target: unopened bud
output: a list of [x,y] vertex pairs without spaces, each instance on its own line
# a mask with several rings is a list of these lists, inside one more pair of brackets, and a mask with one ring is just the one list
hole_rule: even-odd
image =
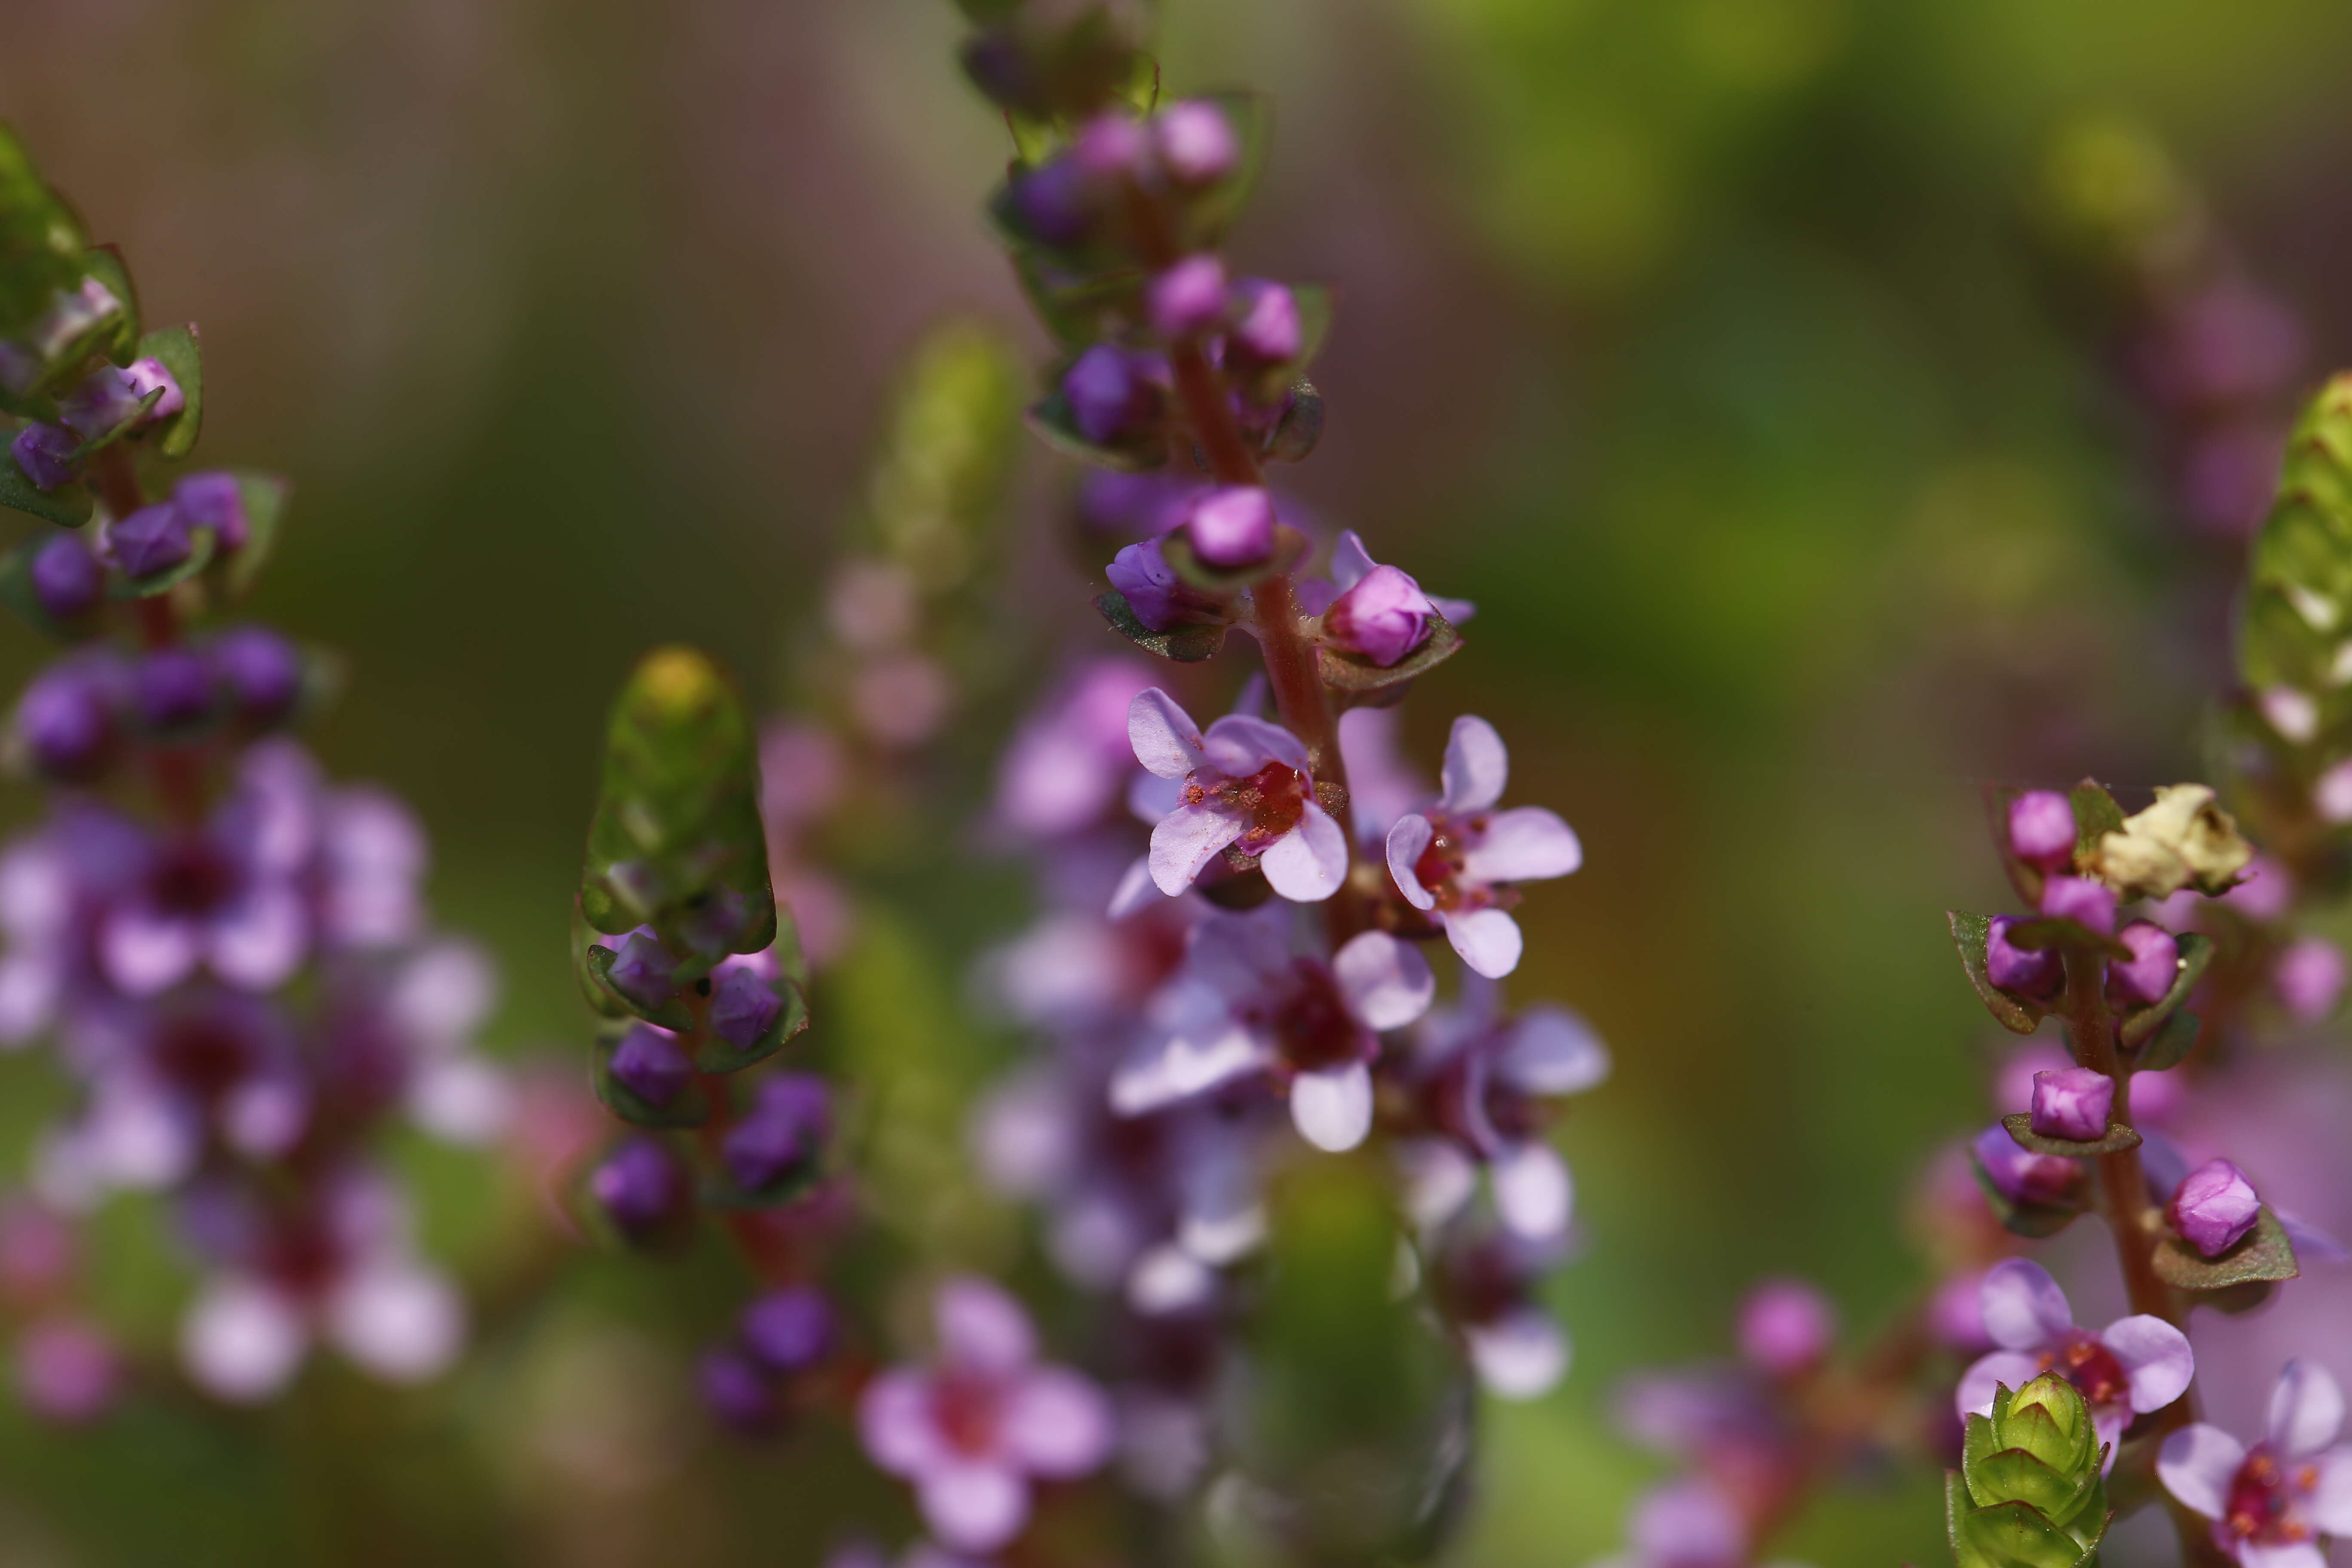
[[2088,1068],[2076,1067],[2034,1073],[2031,1114],[2031,1131],[2043,1137],[2080,1142],[2095,1142],[2105,1137],[2115,1091],[2114,1079]]

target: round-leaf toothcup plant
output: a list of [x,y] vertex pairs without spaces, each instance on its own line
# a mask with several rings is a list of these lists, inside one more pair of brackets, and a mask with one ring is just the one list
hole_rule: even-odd
[[2005,1384],[1996,1388],[1988,1411],[1968,1416],[1961,1467],[1948,1483],[1948,1525],[1958,1568],[2067,1568],[2089,1561],[2110,1521],[2102,1478],[2108,1455],[2083,1394],[2063,1376],[2045,1373],[2013,1391]]

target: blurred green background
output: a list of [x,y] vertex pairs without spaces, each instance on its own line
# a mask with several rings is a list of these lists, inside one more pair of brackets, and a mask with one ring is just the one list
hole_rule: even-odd
[[[1513,738],[1517,798],[1558,805],[1585,837],[1588,868],[1528,900],[1529,955],[1511,988],[1583,1007],[1617,1049],[1618,1075],[1565,1126],[1590,1251],[1556,1289],[1579,1360],[1553,1399],[1492,1414],[1488,1484],[1465,1560],[1498,1568],[1573,1565],[1614,1546],[1626,1500],[1654,1469],[1611,1436],[1606,1396],[1630,1367],[1718,1352],[1739,1289],[1775,1268],[1817,1277],[1858,1326],[1889,1312],[1918,1278],[1899,1237],[1903,1185],[1934,1141],[1980,1120],[1983,1022],[1940,938],[1941,910],[2000,897],[1976,827],[1979,780],[2096,774],[2129,785],[2189,775],[2236,548],[2183,522],[2149,421],[2119,375],[2116,313],[2045,222],[2052,149],[2088,121],[2164,147],[2239,261],[2302,315],[2314,377],[2352,340],[2339,275],[2352,214],[2352,9],[2316,0],[1169,0],[1162,63],[1178,88],[1255,84],[1278,104],[1273,168],[1235,247],[1245,268],[1342,285],[1340,328],[1320,374],[1332,420],[1298,490],[1439,591],[1479,602],[1471,648],[1415,692],[1408,731],[1430,763],[1454,711],[1483,711]],[[975,209],[1004,155],[1001,129],[955,77],[946,1],[91,0],[8,11],[0,110],[138,272],[150,318],[204,326],[210,458],[289,471],[297,510],[257,610],[349,657],[349,692],[315,740],[336,771],[392,784],[432,826],[440,915],[494,946],[507,974],[499,1047],[576,1061],[582,1036],[562,924],[609,692],[648,642],[700,641],[775,702],[900,354],[947,309],[1022,320]],[[147,1411],[87,1440],[0,1424],[0,1564],[262,1563],[349,1560],[688,1564],[779,1561],[802,1501],[850,1481],[713,1442],[681,1402],[675,1364],[731,1297],[727,1274],[593,1260],[454,1386],[379,1405],[331,1378],[294,1411],[215,1426]],[[1921,1480],[1816,1509],[1786,1545],[1830,1567],[1940,1556],[1936,1487]],[[1025,594],[1072,646],[1106,643],[1073,581],[1042,570]],[[1054,528],[1066,475],[1031,451],[1020,484],[1026,531]],[[951,917],[972,933],[1018,915],[983,908]],[[37,650],[0,637],[12,685]],[[940,973],[929,1005],[952,1011],[962,982]]]

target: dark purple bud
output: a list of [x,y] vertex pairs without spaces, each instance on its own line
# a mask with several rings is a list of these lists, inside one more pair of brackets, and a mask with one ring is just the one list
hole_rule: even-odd
[[72,432],[58,426],[37,423],[28,425],[11,440],[10,450],[14,460],[35,488],[44,492],[52,491],[71,481],[79,472],[79,466],[72,458],[80,443]]
[[173,486],[173,500],[191,528],[212,528],[219,549],[230,552],[244,545],[250,532],[240,486],[233,474],[215,471],[191,474]]
[[2007,931],[2020,921],[2018,917],[1994,917],[1990,923],[1987,948],[1988,973],[1994,986],[2026,994],[2048,994],[2063,981],[2063,964],[2059,954],[2053,950],[2034,951],[2018,948],[2008,941]]
[[2008,825],[2011,853],[2019,859],[2050,872],[2063,869],[2072,859],[2076,845],[2076,826],[2073,809],[2066,796],[2056,791],[2038,790],[2021,794],[2011,802]]
[[1091,347],[1076,361],[1063,377],[1062,389],[1075,428],[1088,440],[1104,445],[1119,444],[1144,437],[1160,421],[1165,401],[1161,387],[1146,374],[1148,363],[1139,356],[1105,342]]
[[303,671],[300,656],[290,641],[263,626],[247,626],[232,628],[214,639],[208,652],[215,677],[228,689],[239,717],[250,724],[266,726],[280,721],[292,710],[301,692]]
[[1004,108],[1029,113],[1042,107],[1043,85],[1028,49],[1010,29],[1001,26],[978,34],[967,40],[961,50],[961,63],[969,79],[987,99]]
[[1303,330],[1295,295],[1284,284],[1262,279],[1244,279],[1234,286],[1237,317],[1225,337],[1225,362],[1229,368],[1244,372],[1288,363],[1299,354],[1303,342]]
[[2045,882],[2041,911],[2046,917],[2072,919],[2101,936],[2114,933],[2116,897],[2104,883],[2086,877],[2053,876]]
[[2179,974],[2179,945],[2171,933],[2150,921],[2133,921],[2118,932],[2118,940],[2134,953],[2128,961],[2110,961],[2106,980],[2110,995],[2125,1005],[2147,1005],[2163,998]]
[[95,775],[108,760],[115,735],[113,694],[109,682],[82,666],[63,666],[42,674],[25,691],[16,711],[16,729],[39,771],[47,777],[79,783]]
[[677,1044],[672,1032],[641,1021],[629,1029],[614,1049],[608,1065],[612,1077],[639,1099],[655,1107],[663,1108],[673,1102],[693,1075],[692,1064]]
[[2012,1204],[2055,1205],[2072,1200],[2081,1179],[2081,1165],[2071,1158],[2032,1152],[2019,1147],[2005,1126],[1996,1121],[1975,1140],[1973,1149],[1996,1190]]
[[720,1156],[740,1189],[752,1193],[772,1185],[791,1172],[814,1160],[830,1125],[829,1096],[823,1080],[808,1074],[782,1074],[764,1081],[751,1112],[724,1136]]
[[170,370],[159,359],[145,357],[135,361],[121,373],[135,399],[142,400],[150,394],[161,389],[162,395],[148,411],[148,420],[160,420],[180,414],[186,406],[184,394]]
[[2225,1158],[2217,1158],[2192,1171],[2182,1181],[2168,1207],[2167,1215],[2174,1230],[2206,1258],[2217,1258],[2234,1246],[2254,1226],[2261,1209],[2261,1199],[2241,1169]]
[[1160,164],[1171,180],[1179,184],[1202,185],[1221,179],[1232,172],[1239,159],[1240,142],[1223,110],[1212,102],[1193,100],[1179,102],[1162,110],[1152,122]]
[[154,649],[142,658],[134,673],[133,690],[141,721],[151,731],[168,731],[200,722],[213,710],[215,695],[211,671],[202,656],[183,646]]
[[1803,1280],[1786,1279],[1768,1281],[1751,1291],[1740,1307],[1738,1321],[1738,1340],[1741,1355],[1751,1365],[1775,1377],[1791,1377],[1813,1369],[1827,1355],[1835,1330],[1835,1313],[1825,1295]]
[[2035,1072],[2031,1106],[2031,1131],[2043,1137],[2081,1142],[2095,1142],[2105,1136],[2116,1086],[2111,1077],[2083,1066]]
[[70,621],[89,613],[102,601],[105,586],[105,569],[79,534],[60,533],[45,543],[33,556],[28,572],[33,594],[44,611],[58,621]]
[[666,1146],[651,1137],[636,1137],[620,1145],[596,1168],[590,1180],[591,1193],[618,1229],[633,1237],[642,1237],[681,1215],[690,1194],[687,1173]]
[[1384,668],[1397,664],[1426,639],[1433,606],[1411,576],[1391,564],[1378,564],[1332,603],[1324,618],[1328,639]]
[[138,414],[141,395],[125,372],[105,364],[58,400],[59,421],[87,441],[114,431]]
[[1210,565],[1233,568],[1253,565],[1267,561],[1274,552],[1276,515],[1269,493],[1260,486],[1226,486],[1209,490],[1194,503],[1186,523],[1186,533],[1194,553]]
[[695,902],[678,921],[678,935],[691,950],[709,956],[729,952],[745,925],[749,907],[742,896],[731,888],[722,886]]
[[749,1435],[761,1435],[772,1430],[780,1418],[776,1402],[762,1368],[751,1357],[731,1347],[718,1347],[705,1353],[698,1366],[698,1382],[701,1395],[713,1415],[731,1429]]
[[803,1285],[783,1288],[762,1296],[744,1310],[740,1324],[742,1342],[760,1361],[779,1373],[802,1371],[821,1360],[832,1345],[835,1325],[833,1310],[824,1294],[814,1287]]
[[1146,291],[1146,310],[1155,331],[1171,342],[1192,337],[1218,327],[1225,314],[1226,279],[1223,261],[1213,254],[1204,253],[1181,258],[1151,280]]
[[1105,571],[1111,585],[1125,597],[1139,621],[1156,632],[1197,617],[1195,612],[1215,610],[1214,603],[1184,584],[1166,560],[1160,541],[1155,538],[1122,548]]
[[190,558],[193,549],[189,521],[175,505],[168,502],[146,507],[108,525],[106,546],[121,570],[132,578],[146,577],[179,566]]
[[1087,239],[1096,221],[1097,185],[1070,155],[1060,156],[1021,174],[1013,184],[1011,208],[1019,226],[1030,238],[1049,247],[1068,247]]
[[647,1009],[659,1008],[672,999],[676,990],[674,979],[676,962],[656,939],[643,931],[631,933],[617,950],[606,974],[610,984],[621,995]]
[[740,1050],[751,1047],[774,1025],[783,1006],[771,984],[750,963],[733,963],[723,966],[717,975],[709,1013],[709,1027],[718,1037]]

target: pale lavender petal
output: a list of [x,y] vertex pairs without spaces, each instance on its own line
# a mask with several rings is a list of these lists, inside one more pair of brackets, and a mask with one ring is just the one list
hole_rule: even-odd
[[1271,1062],[1272,1053],[1257,1037],[1237,1025],[1200,1038],[1178,1036],[1138,1051],[1114,1073],[1108,1090],[1112,1111],[1122,1116],[1140,1115],[1261,1069]]
[[1299,1073],[1292,1083],[1290,1100],[1293,1120],[1301,1136],[1318,1148],[1337,1153],[1360,1145],[1370,1131],[1373,1105],[1372,1080],[1367,1065],[1357,1062],[1320,1072]]
[[1483,1385],[1499,1398],[1522,1401],[1539,1397],[1557,1385],[1567,1368],[1570,1353],[1568,1338],[1556,1319],[1539,1308],[1523,1305],[1487,1323],[1466,1326],[1464,1331],[1474,1366]]
[[1217,913],[1196,926],[1188,942],[1183,972],[1215,993],[1219,1001],[1229,1005],[1255,1001],[1269,984],[1291,973],[1290,910],[1272,902],[1246,914]]
[[2352,1250],[2331,1233],[2293,1213],[2273,1206],[2273,1214],[2289,1240],[2297,1262],[2306,1268],[2315,1265],[2337,1265],[2352,1260]]
[[1247,778],[1272,763],[1280,763],[1305,772],[1308,757],[1304,744],[1286,728],[1264,720],[1242,714],[1229,714],[1213,722],[1204,737],[1203,751],[1210,767],[1230,777]]
[[2144,1415],[2168,1405],[2187,1390],[2194,1375],[2194,1355],[2189,1342],[2179,1330],[2154,1315],[2139,1314],[2121,1318],[2102,1331],[2099,1339],[2121,1363],[2129,1380],[2131,1410]]
[[1202,870],[1226,847],[1240,837],[1245,826],[1241,821],[1202,805],[1186,805],[1166,817],[1153,829],[1149,861],[1153,881],[1164,894],[1173,897],[1185,891]]
[[2248,1541],[2239,1543],[2237,1550],[2238,1568],[2328,1568],[2326,1554],[2316,1543],[2309,1541],[2274,1545]]
[[406,1099],[408,1112],[421,1129],[433,1137],[455,1146],[483,1148],[500,1139],[513,1122],[518,1095],[506,1072],[478,1056],[438,1057],[421,1067],[410,1084]]
[[1426,817],[1413,813],[1400,817],[1389,832],[1386,846],[1387,859],[1392,879],[1409,903],[1423,911],[1435,908],[1435,896],[1421,883],[1414,869],[1434,837],[1434,828]]
[[1137,858],[1121,876],[1106,910],[1106,917],[1114,921],[1122,921],[1161,900],[1166,895],[1160,892],[1153,876],[1149,856]]
[[943,1454],[944,1445],[932,1418],[930,1391],[926,1375],[911,1368],[898,1367],[884,1371],[866,1383],[860,1397],[858,1414],[861,1438],[868,1457],[884,1471],[910,1478],[932,1467]]
[[1494,805],[1507,784],[1507,752],[1496,730],[1484,719],[1465,715],[1454,721],[1441,772],[1443,802],[1450,812],[1462,813],[1483,811]]
[[119,989],[133,996],[149,996],[174,985],[194,969],[200,953],[200,942],[192,922],[163,915],[142,904],[123,904],[109,913],[99,931],[99,955],[109,980]]
[[1461,1210],[1476,1190],[1476,1165],[1456,1142],[1449,1139],[1431,1138],[1402,1141],[1394,1147],[1402,1175],[1406,1212],[1421,1230],[1433,1230]]
[[215,1396],[233,1403],[250,1404],[268,1399],[289,1383],[308,1348],[308,1331],[297,1309],[278,1292],[253,1281],[229,1277],[209,1285],[191,1306],[182,1321],[179,1342],[182,1359],[193,1379]]
[[1185,777],[1164,778],[1148,772],[1139,772],[1131,776],[1127,787],[1126,801],[1130,814],[1146,824],[1154,824],[1184,804],[1186,786]]
[[1283,898],[1297,902],[1318,902],[1333,896],[1345,882],[1349,859],[1346,836],[1334,819],[1315,804],[1307,803],[1297,826],[1274,841],[1261,856],[1260,866],[1273,889]]
[[2042,1266],[2025,1258],[2008,1258],[1987,1271],[1981,1289],[1981,1310],[1987,1333],[1997,1345],[2011,1351],[2034,1350],[2062,1338],[2074,1327],[2070,1306],[2062,1289]]
[[2352,1537],[2352,1447],[2337,1447],[2316,1457],[2313,1463],[2317,1473],[2314,1489],[2305,1502],[2306,1512],[2320,1530],[2336,1537]]
[[1330,580],[1337,590],[1343,592],[1356,584],[1375,565],[1356,530],[1346,530],[1340,533],[1333,550],[1330,565]]
[[1383,932],[1366,931],[1349,940],[1333,957],[1332,968],[1349,1008],[1364,1026],[1377,1032],[1401,1028],[1422,1017],[1434,997],[1434,979],[1429,964],[1417,947]]
[[1501,979],[1515,971],[1523,952],[1523,936],[1514,919],[1501,909],[1489,908],[1440,915],[1450,942],[1470,969],[1491,979]]
[[369,1267],[341,1285],[326,1303],[326,1334],[359,1366],[388,1381],[406,1383],[430,1379],[451,1365],[463,1345],[466,1330],[465,1307],[456,1289],[442,1276],[411,1264],[393,1263]]
[[1574,1011],[1552,1004],[1537,1004],[1524,1010],[1514,1022],[1495,1062],[1495,1074],[1503,1082],[1523,1093],[1542,1097],[1554,1097],[1587,1091],[1605,1079],[1612,1067],[1609,1053],[1589,1024]]
[[1997,1387],[2004,1384],[2013,1390],[2021,1388],[2041,1372],[2039,1358],[2019,1352],[1998,1350],[1980,1358],[1965,1370],[1955,1391],[1955,1411],[1962,1417],[1971,1414],[1989,1415]]
[[2091,1405],[2095,1446],[2105,1450],[2100,1470],[2103,1475],[2112,1473],[2118,1457],[2123,1433],[2129,1424],[2130,1414],[2108,1405]]
[[309,948],[309,928],[302,900],[291,886],[268,882],[254,889],[213,922],[209,933],[207,960],[214,972],[230,984],[251,991],[274,990],[295,972],[303,961]]
[[1026,1522],[1029,1508],[1028,1488],[1016,1472],[1006,1467],[950,1460],[932,1466],[918,1479],[918,1498],[923,1516],[932,1533],[952,1548],[973,1552],[989,1552],[1011,1541]]
[[1496,1211],[1507,1228],[1525,1238],[1540,1241],[1557,1239],[1566,1232],[1572,1210],[1573,1184],[1569,1167],[1554,1149],[1538,1140],[1506,1144],[1489,1163]]
[[2168,1436],[2157,1459],[2157,1473],[2168,1490],[2182,1504],[2208,1519],[2221,1519],[2226,1514],[2230,1490],[2248,1451],[2234,1436],[2216,1426],[2201,1423],[2189,1425]]
[[1151,773],[1164,778],[1180,780],[1202,765],[1202,740],[1199,729],[1169,694],[1155,686],[1138,694],[1129,705],[1129,737],[1139,762]]
[[1574,831],[1557,814],[1538,805],[1501,811],[1489,818],[1485,829],[1465,849],[1463,876],[1475,883],[1514,882],[1549,879],[1570,874],[1581,866],[1581,846]]
[[994,1283],[978,1276],[955,1276],[941,1285],[934,1300],[935,1326],[943,1359],[961,1366],[985,1370],[1008,1371],[1027,1365],[1035,1357],[1034,1331],[1022,1305]]
[[1430,595],[1431,604],[1439,615],[1451,625],[1458,626],[1472,617],[1476,611],[1474,602],[1465,599]]
[[2268,1406],[2265,1436],[2272,1447],[2288,1458],[2314,1455],[2334,1445],[2341,1432],[2346,1412],[2345,1400],[2337,1383],[2324,1367],[2299,1360],[2289,1360],[2273,1386]]
[[1003,1415],[1002,1439],[1012,1458],[1031,1473],[1059,1479],[1085,1475],[1097,1468],[1108,1456],[1116,1435],[1109,1401],[1092,1380],[1063,1367],[1045,1367],[1024,1377],[1013,1392]]
[[44,949],[12,952],[0,959],[0,1049],[26,1044],[48,1026],[66,978],[59,956]]

